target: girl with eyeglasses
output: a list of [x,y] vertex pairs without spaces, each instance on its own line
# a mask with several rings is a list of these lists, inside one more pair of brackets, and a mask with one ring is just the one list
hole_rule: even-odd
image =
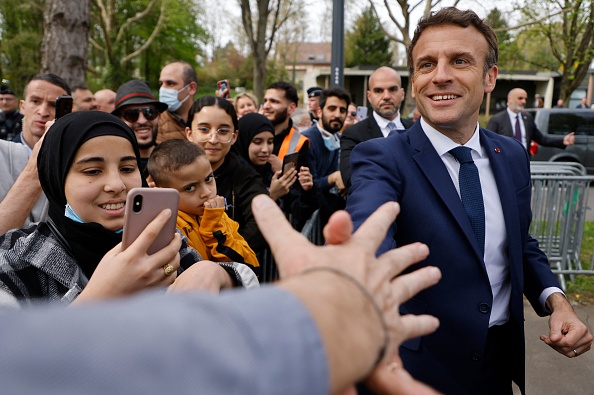
[[205,151],[209,159],[215,176],[218,194],[226,199],[227,215],[239,224],[239,232],[256,253],[263,251],[267,245],[257,226],[251,210],[251,201],[258,194],[268,194],[268,191],[260,175],[250,166],[240,160],[237,154],[231,151],[231,147],[237,139],[238,133],[238,120],[235,109],[232,103],[225,99],[213,96],[205,96],[198,99],[193,105],[189,112],[186,133],[188,140],[200,145]]

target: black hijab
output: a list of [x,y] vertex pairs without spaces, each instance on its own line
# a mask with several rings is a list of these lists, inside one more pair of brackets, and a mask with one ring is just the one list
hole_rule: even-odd
[[271,132],[274,137],[275,133],[274,128],[270,120],[263,115],[258,113],[247,113],[239,119],[239,130],[238,137],[234,145],[236,152],[251,166],[258,171],[265,181],[266,185],[269,187],[273,173],[271,166],[268,162],[260,167],[252,163],[249,157],[249,146],[254,137],[258,134],[267,131]]
[[[79,223],[65,216],[65,209],[67,202],[65,194],[65,180],[77,152],[85,142],[95,137],[104,136],[117,136],[125,138],[131,143],[140,169],[140,155],[135,136],[132,130],[120,119],[110,114],[99,111],[83,111],[69,114],[57,120],[47,132],[39,152],[37,164],[40,182],[43,190],[49,202],[49,216],[48,225],[60,242],[75,259],[87,277],[90,278],[99,262],[106,253],[121,241],[122,235],[106,229],[98,223]],[[146,184],[143,178],[143,187]]]

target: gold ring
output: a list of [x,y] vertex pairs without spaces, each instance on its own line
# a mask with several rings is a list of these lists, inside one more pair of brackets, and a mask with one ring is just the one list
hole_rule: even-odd
[[167,264],[163,266],[163,269],[166,276],[168,276],[175,272],[175,268],[170,264]]
[[576,358],[578,355],[578,354],[576,350],[574,349],[573,351]]

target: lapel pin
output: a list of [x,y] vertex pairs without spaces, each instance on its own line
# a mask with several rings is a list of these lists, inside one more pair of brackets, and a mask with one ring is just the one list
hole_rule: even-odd
[[493,150],[497,153],[500,153],[501,152],[500,148],[496,148]]

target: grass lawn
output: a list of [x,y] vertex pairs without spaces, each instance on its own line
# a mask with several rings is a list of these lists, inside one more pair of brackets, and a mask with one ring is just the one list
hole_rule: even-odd
[[[568,282],[566,292],[569,299],[576,302],[581,303],[594,304],[594,275],[578,275],[573,282]],[[580,258],[582,265],[586,267],[590,267],[592,260],[592,256],[594,249],[594,221],[585,222]]]

